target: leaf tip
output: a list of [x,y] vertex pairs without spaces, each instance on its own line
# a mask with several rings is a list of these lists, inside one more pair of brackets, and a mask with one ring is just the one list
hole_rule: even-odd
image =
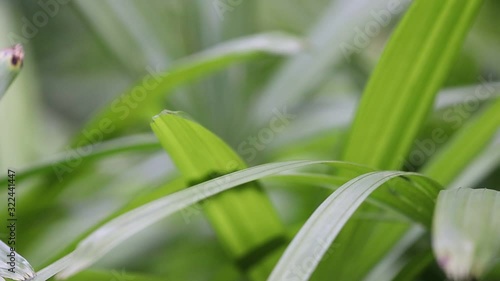
[[8,65],[11,70],[19,70],[22,68],[24,61],[24,49],[22,45],[21,44],[17,44],[13,46],[13,47],[5,49],[0,52],[0,59],[3,59]]

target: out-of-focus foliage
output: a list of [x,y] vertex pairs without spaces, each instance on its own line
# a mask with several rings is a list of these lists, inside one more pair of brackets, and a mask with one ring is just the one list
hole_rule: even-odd
[[[6,0],[0,2],[0,50],[21,43],[25,52],[23,69],[0,100],[0,173],[0,207],[8,200],[8,168],[16,171],[17,250],[37,271],[66,255],[87,235],[133,209],[168,196],[194,184],[252,165],[291,160],[344,160],[370,166],[361,172],[339,171],[330,165],[314,165],[255,183],[254,198],[210,206],[205,220],[203,204],[189,207],[134,236],[86,270],[68,280],[247,280],[263,280],[286,247],[274,252],[258,275],[251,275],[248,264],[255,265],[277,243],[288,244],[306,222],[325,199],[344,197],[332,192],[356,176],[379,168],[422,173],[445,187],[500,188],[499,123],[498,102],[500,69],[498,19],[500,4],[494,0],[449,1],[367,0],[183,0]],[[442,280],[444,275],[433,258],[428,219],[432,215],[436,192],[425,193],[425,184],[409,181],[404,175],[393,182],[396,189],[383,187],[368,198],[347,222],[331,245],[316,244],[324,254],[313,256],[318,267],[311,280],[402,280]],[[148,120],[164,109],[186,112],[189,116],[166,122],[171,131],[155,129],[159,140],[153,135]],[[284,238],[259,247],[241,244],[247,234],[256,239],[279,232]],[[241,223],[233,215],[245,212],[247,203],[262,211],[256,216],[242,216]],[[238,166],[225,169],[217,161],[238,154]],[[301,280],[307,277],[301,264],[289,276]],[[259,231],[259,217],[268,218],[272,229]],[[372,190],[374,182],[368,182],[357,190]],[[356,200],[345,200],[346,208],[357,207]],[[234,249],[244,249],[244,259],[238,259]],[[0,72],[0,84],[13,78]],[[0,239],[5,242],[9,236],[1,226]],[[500,271],[494,264],[491,274],[494,281]],[[6,222],[7,213],[0,211],[0,222]],[[419,222],[423,227],[406,231]],[[416,190],[399,188],[416,185]]]

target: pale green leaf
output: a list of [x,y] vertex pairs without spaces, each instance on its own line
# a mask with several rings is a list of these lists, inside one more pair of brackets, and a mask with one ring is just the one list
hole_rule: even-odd
[[34,277],[35,273],[29,262],[15,251],[11,251],[11,247],[15,247],[15,240],[14,240],[14,245],[10,246],[6,245],[3,241],[0,240],[0,280],[3,280],[2,277],[9,278],[15,280],[24,280],[27,278]]
[[[417,174],[404,172],[373,172],[356,177],[341,187],[331,195],[318,207],[291,242],[280,260],[270,276],[269,280],[288,280],[293,277],[296,280],[308,280],[314,271],[324,255],[345,224],[358,208],[368,197],[375,190],[391,179],[403,176],[412,177],[418,176]],[[438,184],[429,179],[420,175],[419,176],[426,180],[420,184],[428,185],[431,189],[440,190]],[[428,191],[424,189],[419,190],[425,194]],[[342,266],[334,264],[330,266]]]
[[[67,277],[81,271],[97,261],[112,249],[143,229],[171,214],[202,200],[236,186],[272,175],[311,165],[328,164],[340,169],[347,169],[361,173],[368,169],[362,166],[336,161],[292,161],[288,162],[267,164],[232,173],[191,187],[143,205],[112,220],[96,230],[79,243],[78,247],[71,253],[41,271],[38,275],[48,278],[63,270],[61,277]],[[35,281],[42,281],[47,280],[40,277]]]
[[500,192],[486,189],[477,190],[466,188],[443,190],[439,195],[433,225],[433,248],[439,264],[451,280],[469,280],[481,278],[491,270],[494,265],[499,263],[500,249],[500,207]]
[[[211,199],[203,205],[203,211],[207,216],[222,245],[230,256],[237,263],[241,270],[246,272],[252,280],[260,280],[268,275],[275,263],[274,257],[279,255],[287,242],[283,225],[269,199],[258,183],[253,182],[237,189],[226,192]],[[153,118],[152,127],[163,146],[180,172],[187,185],[191,185],[227,173],[246,168],[244,161],[227,145],[218,137],[197,123],[182,117],[177,113],[165,111]]]

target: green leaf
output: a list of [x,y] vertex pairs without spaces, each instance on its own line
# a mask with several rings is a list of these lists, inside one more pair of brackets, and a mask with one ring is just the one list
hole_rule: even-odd
[[35,278],[32,279],[32,281],[45,281],[53,276],[57,273],[63,270],[71,265],[73,261],[73,253],[71,253],[67,255],[48,266],[37,272]]
[[483,1],[479,0],[470,1],[415,1],[392,36],[364,92],[344,153],[343,160],[361,163],[380,169],[398,169],[409,152],[412,144],[432,108],[436,94],[444,82],[457,54],[460,50],[464,39]]
[[447,143],[443,149],[438,152],[422,170],[421,172],[435,179],[443,184],[450,184],[467,166],[489,143],[500,127],[500,98],[482,111],[463,128]]
[[207,181],[143,205],[116,218],[97,229],[80,242],[75,250],[42,270],[37,274],[42,277],[33,281],[44,281],[62,270],[61,277],[68,277],[86,268],[101,258],[112,249],[120,244],[130,237],[156,222],[180,210],[233,187],[242,185],[271,175],[317,164],[328,164],[338,169],[347,170],[360,174],[367,171],[366,167],[350,163],[335,161],[291,161],[287,162],[267,164],[239,171]]
[[132,210],[155,200],[173,193],[187,187],[181,178],[177,178],[151,190],[145,189],[134,197],[122,207],[108,216],[92,227],[81,234],[71,243],[67,245],[50,259],[51,263],[59,259],[72,252],[77,247],[78,243],[94,232],[98,229],[119,216],[124,214]]
[[[407,189],[405,182],[401,182],[401,184],[392,186],[379,192],[374,193],[368,200],[372,205],[395,211],[400,215],[404,215],[412,221],[418,222],[430,229],[433,208],[435,199],[437,196],[439,189],[428,189],[425,187],[420,187],[420,190],[416,192],[412,189]],[[330,176],[322,174],[290,172],[286,174],[273,176],[272,181],[281,181],[286,188],[290,184],[301,184],[308,187],[316,185],[320,187],[335,190],[351,179],[345,178],[341,178],[334,176]],[[410,237],[419,237],[415,234]]]
[[[107,157],[114,156],[121,153],[128,152],[139,152],[157,150],[162,149],[157,139],[152,135],[136,135],[110,140],[94,145],[72,149],[43,160],[43,161],[21,170],[16,173],[17,180],[27,180],[38,175],[48,174],[49,172],[56,173],[58,167],[66,167],[72,161],[78,160],[79,161],[95,161]],[[0,179],[0,189],[7,189],[8,176],[2,176]]]
[[487,176],[500,166],[500,142],[497,141],[497,143],[491,145],[484,150],[480,155],[475,158],[471,164],[456,178],[453,181],[448,187],[448,188],[473,187],[477,187],[481,180]]
[[[424,174],[448,186],[446,188],[472,187],[478,183],[482,178],[494,169],[500,162],[500,151],[498,145],[492,145],[478,156],[477,156],[484,148],[488,144],[500,125],[500,120],[497,115],[500,109],[500,100],[497,100],[494,104],[490,105],[471,120],[450,140],[445,144],[444,148],[431,158],[421,171]],[[417,271],[425,269],[425,263],[430,264],[433,259],[426,259],[420,261],[416,260],[408,265],[409,267],[400,272],[400,280],[409,280],[408,274],[417,274]],[[459,98],[462,103],[467,99],[463,96]],[[477,85],[473,88],[477,89]]]
[[[439,185],[430,179],[418,174],[404,172],[374,172],[359,176],[346,183],[331,195],[317,208],[294,238],[288,247],[270,276],[269,280],[287,280],[291,278],[295,280],[309,280],[309,279],[324,255],[328,250],[331,244],[349,219],[371,193],[388,181],[395,178],[403,176],[408,177],[420,177],[420,182],[416,191],[421,192],[425,197],[429,190],[440,190]],[[415,199],[414,204],[419,204],[424,202]],[[429,197],[429,203],[434,204],[433,199]],[[332,267],[342,266],[333,264]],[[426,218],[430,221],[431,215]]]
[[[35,273],[33,269],[27,260],[16,252],[11,250],[11,246],[15,248],[15,240],[13,240],[14,244],[9,243],[9,246],[0,240],[0,280],[5,280],[1,277],[9,278],[15,280],[25,280],[25,278],[34,277]],[[12,262],[11,258],[14,258],[14,262]]]
[[[284,232],[284,228],[277,214],[266,195],[257,183],[250,183],[239,189],[226,192],[208,201],[202,205],[203,209],[225,249],[243,271],[248,271],[254,280],[259,280],[268,275],[275,261],[269,257],[281,251],[287,243]],[[230,149],[223,141],[201,126],[174,113],[166,111],[153,118],[152,128],[174,163],[181,173],[187,184],[201,182],[219,175],[223,175],[236,170],[244,169],[246,165],[235,152]],[[199,211],[191,208],[192,215],[197,215]]]
[[18,44],[11,48],[0,50],[0,100],[5,93],[12,82],[20,71],[23,65],[24,59],[24,54],[23,47]]
[[293,37],[278,33],[271,33],[267,34],[258,34],[224,43],[202,52],[179,60],[163,73],[151,73],[139,82],[126,93],[114,100],[111,104],[107,106],[86,125],[81,134],[76,137],[73,143],[74,146],[83,146],[97,141],[86,135],[92,135],[91,132],[97,132],[105,139],[111,138],[126,129],[129,130],[135,126],[146,124],[151,116],[163,109],[164,99],[176,87],[200,77],[213,73],[232,64],[257,58],[263,54],[285,55],[297,52],[302,49],[302,42]]
[[[358,163],[385,170],[400,169],[402,163],[409,152],[416,137],[433,107],[436,94],[444,82],[457,54],[460,50],[464,39],[483,1],[479,0],[467,1],[440,1],[425,0],[414,1],[391,37],[365,89],[344,150],[342,160]],[[330,255],[318,272],[320,278],[333,275],[339,280],[360,280],[392,249],[395,241],[400,239],[407,230],[408,226],[393,224],[374,223],[370,221],[353,221],[348,223],[339,236],[336,251]],[[366,244],[366,238],[362,233],[371,233],[372,244]],[[331,267],[331,263],[335,264],[342,263],[337,267]],[[371,206],[362,206],[368,212]],[[361,261],[358,256],[364,257]]]
[[[342,160],[363,164],[378,169],[400,169],[402,163],[409,152],[416,137],[433,107],[436,94],[444,82],[457,54],[460,50],[465,37],[483,1],[479,0],[465,1],[428,1],[413,1],[412,5],[391,37],[378,64],[375,69],[364,92],[343,152]],[[339,237],[337,251],[331,255],[326,263],[342,263],[343,266],[327,269],[323,276],[336,276],[338,280],[358,280],[364,277],[393,247],[394,242],[400,238],[409,227],[395,224],[377,224],[373,222],[353,222],[347,224]],[[372,233],[371,244],[367,245],[366,237],[359,233]],[[359,260],[359,255],[366,258]]]
[[[348,170],[360,174],[369,170],[365,167],[349,163],[334,161],[291,161],[287,162],[267,164],[232,173],[191,187],[154,201],[128,212],[100,227],[79,243],[78,247],[71,253],[42,270],[39,275],[47,278],[61,271],[60,277],[67,277],[78,272],[94,263],[119,244],[154,223],[175,212],[220,193],[228,189],[247,183],[273,175],[312,165],[327,164],[337,169]],[[429,195],[429,191],[436,194],[439,190],[438,184],[434,183],[428,179],[420,179],[416,177],[415,181],[416,185],[409,189],[406,180],[399,190],[400,192],[404,190],[409,191],[417,186],[417,192]],[[398,210],[403,213],[408,213],[406,206]],[[412,197],[413,192],[399,194]],[[416,205],[424,202],[415,200],[412,204]],[[411,176],[414,174],[400,172],[406,176]],[[397,173],[391,177],[402,176]],[[430,213],[426,220],[432,219]],[[385,192],[390,197],[395,195]],[[34,279],[37,281],[41,281],[46,279]],[[427,199],[432,201],[431,196]]]
[[[66,277],[78,272],[94,263],[112,249],[145,228],[171,214],[226,190],[249,182],[276,174],[308,166],[320,164],[328,164],[339,170],[349,170],[355,173],[360,174],[369,170],[368,168],[354,164],[335,161],[292,161],[288,162],[267,164],[232,173],[177,192],[173,194],[148,203],[126,213],[101,226],[80,242],[76,250],[42,270],[39,275],[47,278],[63,270],[61,276]],[[432,200],[429,192],[437,194],[439,189],[428,184],[426,180],[416,185],[419,193],[426,194],[427,200]],[[397,198],[414,195],[406,184],[399,190]],[[409,211],[405,206],[397,210],[404,214]],[[387,191],[385,197],[393,197],[394,193]],[[412,204],[421,204],[425,202],[415,200]],[[430,220],[431,215],[427,214],[425,219]],[[46,279],[34,279],[38,281]],[[409,192],[400,193],[404,190]],[[405,173],[406,176],[412,173]]]
[[476,190],[464,188],[441,191],[438,198],[433,225],[433,247],[438,263],[451,280],[464,280],[479,279],[495,266],[499,264],[500,246],[500,202],[500,192],[486,189]]

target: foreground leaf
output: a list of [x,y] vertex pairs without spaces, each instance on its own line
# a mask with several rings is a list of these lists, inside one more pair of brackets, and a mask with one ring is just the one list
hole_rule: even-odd
[[500,192],[486,189],[477,190],[465,188],[442,191],[439,195],[433,225],[433,248],[439,264],[451,280],[469,280],[482,278],[495,264],[499,266],[500,246],[500,203]]
[[[380,170],[399,170],[433,107],[436,94],[444,82],[468,31],[483,1],[479,0],[465,1],[440,1],[424,0],[414,2],[391,37],[377,66],[364,92],[343,152],[342,160],[363,164]],[[331,268],[327,274],[337,276],[337,280],[360,280],[392,249],[395,241],[400,239],[405,232],[405,227],[397,224],[379,224],[367,222],[349,222],[339,236],[337,252],[332,254],[325,266],[335,263],[342,263],[342,266]],[[370,240],[378,247],[368,247],[365,236],[359,233],[378,233]],[[358,256],[365,257],[359,262]]]
[[[416,177],[418,174],[403,172],[372,172],[353,179],[341,187],[326,199],[315,211],[310,217],[293,240],[288,247],[270,276],[269,280],[288,280],[292,278],[295,280],[309,280],[309,279],[324,255],[345,224],[358,208],[368,197],[374,191],[388,181],[397,177],[405,176],[410,177]],[[438,184],[429,179],[419,175],[423,180],[416,190],[425,194],[430,190],[438,191],[440,188]],[[430,202],[433,203],[433,199],[429,198]],[[427,220],[431,220],[430,215]],[[335,280],[335,275],[331,277]],[[339,265],[330,265],[334,267]]]
[[[415,1],[391,38],[364,92],[347,144],[344,155],[344,160],[361,163],[380,169],[398,169],[409,152],[413,142],[433,106],[436,94],[444,82],[457,54],[460,50],[464,39],[483,1],[479,0],[465,1]],[[420,20],[425,17],[425,21]]]
[[[241,270],[255,280],[261,280],[267,277],[285,246],[287,242],[284,227],[270,201],[257,182],[252,182],[237,189],[226,192],[206,201],[199,209],[191,208],[185,211],[184,219],[189,219],[193,216],[201,215],[201,207],[208,218],[222,245]],[[181,173],[187,185],[199,182],[237,170],[246,169],[246,164],[233,150],[220,139],[202,126],[180,116],[176,113],[166,111],[153,118],[152,128],[174,163]]]
[[154,201],[126,213],[102,226],[80,242],[76,249],[71,253],[50,265],[38,273],[39,277],[33,281],[43,281],[61,271],[60,277],[68,277],[77,273],[96,262],[112,249],[120,244],[130,237],[175,212],[188,207],[193,204],[231,188],[272,175],[312,165],[327,164],[339,169],[347,169],[360,174],[370,170],[365,167],[349,163],[334,161],[292,161],[288,162],[267,164],[232,173],[191,187]]
[[2,277],[9,278],[13,280],[24,280],[27,278],[34,277],[35,273],[28,261],[16,252],[12,252],[10,247],[0,240],[0,280],[3,280]]
[[[370,170],[365,167],[349,163],[334,161],[291,161],[289,162],[267,164],[232,173],[180,191],[160,199],[156,200],[124,214],[99,228],[79,243],[78,247],[71,253],[41,271],[35,281],[43,281],[59,272],[61,277],[68,277],[86,268],[96,262],[112,249],[120,244],[130,237],[160,220],[173,213],[228,189],[262,178],[304,167],[321,164],[328,164],[335,168],[342,170],[346,169],[359,174]],[[418,192],[427,194],[437,192],[437,186],[428,185],[425,179],[419,182]],[[404,209],[397,210],[404,213],[408,212]],[[426,217],[430,220],[430,214]],[[405,188],[404,190],[412,190]],[[414,202],[418,204],[422,202]]]

